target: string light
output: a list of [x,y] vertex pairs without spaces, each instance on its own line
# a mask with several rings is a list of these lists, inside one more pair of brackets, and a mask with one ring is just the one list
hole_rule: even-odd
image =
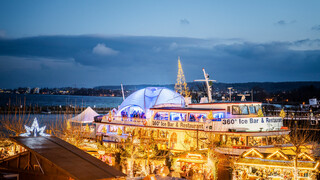
[[[291,167],[287,165],[282,166],[280,165],[274,165],[264,164],[260,164],[244,163],[237,162],[234,164],[249,166],[254,166],[267,167],[271,167],[275,168],[275,167],[279,168],[294,169],[294,167]],[[298,167],[298,169],[314,170],[317,168],[318,168],[319,164],[319,162],[318,162],[315,167]]]
[[298,158],[299,158],[304,155],[305,156],[309,159],[309,160],[314,161],[316,160],[314,159],[304,152],[302,154],[301,152],[298,156]]
[[288,160],[288,156],[287,158],[281,151],[277,151],[273,153],[266,158],[269,159],[275,155],[278,154],[287,160]]
[[244,154],[243,157],[245,157],[251,153],[252,151],[253,153],[254,156],[254,152],[256,154],[261,158],[263,158],[263,155],[257,151],[257,150],[253,148],[254,149],[252,149]]

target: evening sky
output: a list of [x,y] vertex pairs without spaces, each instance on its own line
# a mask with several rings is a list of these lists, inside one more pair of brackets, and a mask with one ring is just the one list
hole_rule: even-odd
[[177,59],[180,55],[187,81],[202,78],[202,67],[206,68],[211,77],[221,82],[283,81],[320,81],[320,1],[315,0],[301,1],[288,0],[276,1],[255,1],[251,0],[233,1],[190,1],[186,0],[178,1],[123,1],[54,1],[34,0],[22,1],[2,0],[0,6],[0,88],[10,88],[22,86],[39,87],[49,87],[76,86],[91,87],[101,85],[136,84],[166,84],[175,82],[177,71]]

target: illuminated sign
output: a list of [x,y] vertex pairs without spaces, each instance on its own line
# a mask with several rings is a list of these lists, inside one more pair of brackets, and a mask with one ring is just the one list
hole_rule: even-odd
[[204,127],[204,123],[200,123],[190,122],[192,123],[186,122],[174,122],[157,120],[153,120],[152,122],[152,126],[162,127],[175,128],[193,129],[203,129]]
[[[125,121],[115,120],[107,124],[138,125],[168,128],[185,129],[195,129],[207,131],[228,131],[232,130],[239,131],[279,131],[283,125],[283,119],[280,117],[255,117],[253,118],[224,118],[216,120],[215,119],[211,120],[207,120],[203,122],[196,122],[176,121],[162,120],[154,119],[148,120],[144,125],[142,120],[137,119],[136,121]],[[111,126],[109,131],[116,131],[116,128],[111,129]]]
[[210,131],[227,131],[231,129],[246,131],[273,131],[280,130],[280,129],[283,125],[283,119],[280,117],[256,117],[254,118],[235,118],[223,119],[222,118],[220,122],[209,122],[207,121],[205,128],[205,130]]

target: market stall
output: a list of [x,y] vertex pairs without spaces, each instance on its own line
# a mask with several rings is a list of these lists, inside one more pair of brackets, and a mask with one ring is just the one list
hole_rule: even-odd
[[295,166],[295,162],[294,160],[295,156],[286,154],[279,150],[271,154],[269,153],[261,153],[255,149],[251,149],[251,150],[244,152],[240,157],[235,163],[235,167],[233,175],[233,179],[237,180],[244,179],[248,179],[253,180],[257,179],[274,180],[278,179],[289,180],[294,179],[295,170],[297,173],[297,179],[303,180],[316,179],[319,173],[319,166],[320,162],[306,153],[302,153],[297,155],[297,166]]

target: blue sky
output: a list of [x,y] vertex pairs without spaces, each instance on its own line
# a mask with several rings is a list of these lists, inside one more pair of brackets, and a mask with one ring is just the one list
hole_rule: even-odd
[[181,58],[187,81],[191,81],[202,77],[201,70],[204,66],[211,75],[220,82],[285,81],[319,81],[320,73],[320,1],[315,0],[301,1],[286,0],[278,1],[255,1],[251,0],[233,1],[190,1],[186,0],[176,1],[126,1],[122,0],[116,1],[12,1],[2,0],[0,6],[0,86],[9,88],[21,86],[57,87],[79,85],[77,86],[91,87],[100,85],[135,84],[151,83],[158,84],[175,83],[177,71],[177,56]]
[[186,0],[176,1],[126,1],[122,0],[116,1],[45,1],[41,0],[21,1],[0,1],[1,4],[0,9],[0,28],[5,32],[7,36],[12,38],[29,36],[50,35],[75,35],[90,34],[113,35],[156,36],[163,36],[207,38],[241,38],[252,41],[291,41],[299,39],[314,38],[319,37],[319,33],[312,30],[312,27],[319,25],[320,10],[319,12],[320,2],[316,0],[302,1],[286,0],[278,1],[255,1],[251,0],[235,1],[190,1]]

